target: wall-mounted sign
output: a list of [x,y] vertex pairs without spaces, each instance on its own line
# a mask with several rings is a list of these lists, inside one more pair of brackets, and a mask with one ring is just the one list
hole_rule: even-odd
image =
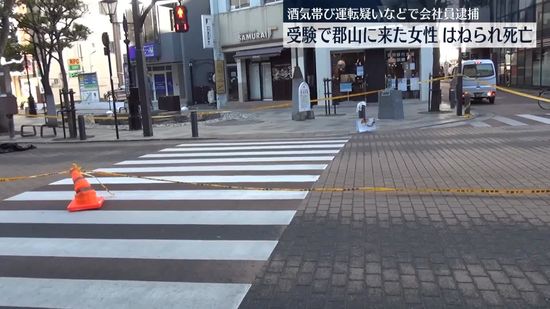
[[80,71],[81,69],[80,63],[80,59],[76,58],[70,58],[69,60],[68,58],[69,70],[70,71]]
[[215,73],[214,77],[216,86],[216,93],[219,94],[224,94],[226,93],[225,80],[225,61],[221,60],[216,60],[215,63]]
[[214,48],[214,36],[213,21],[213,17],[210,15],[201,15],[202,31],[203,48]]
[[273,35],[273,31],[277,30],[279,28],[275,27],[271,27],[266,31],[256,31],[241,33],[239,35],[239,39],[241,42],[254,41],[266,40],[271,39]]
[[[143,51],[145,58],[159,58],[160,56],[160,50],[156,44],[157,43],[145,43],[143,47]],[[129,52],[130,60],[135,62],[136,52],[135,46],[130,46],[129,48]]]

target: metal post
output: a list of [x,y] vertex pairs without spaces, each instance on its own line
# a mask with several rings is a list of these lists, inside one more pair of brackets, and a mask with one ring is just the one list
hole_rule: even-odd
[[29,114],[32,115],[37,115],[36,104],[34,98],[32,94],[32,89],[30,79],[29,71],[29,67],[26,53],[24,53],[24,60],[26,71],[28,85],[29,91],[28,104]]
[[15,128],[13,114],[9,114],[7,115],[8,121],[8,127],[9,137],[10,139],[14,139],[15,137]]
[[132,0],[132,8],[134,27],[135,38],[137,83],[139,91],[139,96],[140,100],[143,131],[143,136],[148,137],[153,136],[153,132],[150,101],[149,93],[146,89],[147,85],[145,80],[146,76],[146,72],[145,61],[143,53],[142,38],[141,39],[143,25],[142,20],[143,16],[141,16],[138,3],[138,0]]
[[464,95],[464,114],[468,116],[470,115],[471,99],[471,93],[470,95],[469,93]]
[[59,92],[60,97],[61,113],[62,121],[63,135],[64,139],[66,139],[66,135],[65,118],[65,113],[67,112],[67,108],[65,103],[64,105],[62,92],[61,88]]
[[194,87],[193,70],[193,60],[190,60],[189,62],[190,80],[191,89],[190,96],[190,103],[191,105],[195,105],[194,96]]
[[193,138],[197,138],[199,137],[198,126],[198,120],[197,111],[191,111],[190,116],[191,126],[192,132],[192,136]]
[[462,65],[462,52],[460,48],[460,50],[458,59],[458,63],[457,72],[458,72],[457,81],[456,92],[455,90],[457,100],[456,111],[457,116],[463,116],[463,99],[464,101],[463,94],[463,86]]
[[429,78],[428,87],[429,85],[428,92],[428,112],[431,112],[432,110],[431,103],[432,81],[432,73],[429,74]]
[[78,118],[78,128],[80,139],[81,140],[86,140],[87,138],[85,126],[85,120],[83,115],[79,115]]
[[[69,94],[69,99],[70,113],[69,120],[70,118],[69,127],[70,137],[72,138],[76,138],[77,136],[76,112],[76,111],[74,99],[74,93],[73,89],[69,89],[68,96]],[[74,131],[74,134],[70,133]]]
[[104,31],[102,39],[105,46],[104,52],[108,60],[109,74],[111,90],[111,96],[113,103],[113,110],[115,125],[116,137],[118,141],[119,138],[118,120],[117,118],[116,97],[114,89],[114,85],[112,75],[112,66],[110,54],[109,45],[104,43],[109,42],[108,34]]

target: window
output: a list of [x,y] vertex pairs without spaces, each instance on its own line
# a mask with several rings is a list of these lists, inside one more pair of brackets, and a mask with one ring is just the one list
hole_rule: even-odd
[[248,7],[250,6],[250,0],[230,0],[231,8],[233,10]]
[[463,72],[465,76],[473,78],[478,77],[489,77],[494,75],[493,65],[489,64],[485,64],[481,63],[483,64],[474,64],[464,65]]
[[533,50],[532,61],[532,82],[533,86],[540,86],[541,76],[541,52],[539,48]]

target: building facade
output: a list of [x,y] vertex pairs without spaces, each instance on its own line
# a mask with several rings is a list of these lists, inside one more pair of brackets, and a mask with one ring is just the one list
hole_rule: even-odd
[[492,10],[497,21],[502,21],[521,22],[535,19],[537,23],[537,47],[530,49],[491,49],[485,52],[479,52],[478,56],[491,57],[494,61],[497,67],[498,73],[498,78],[497,82],[501,85],[506,85],[514,87],[533,88],[550,87],[550,0],[508,0],[504,1],[492,1]]
[[[158,108],[158,103],[165,97],[179,96],[181,106],[207,103],[207,97],[208,91],[214,88],[212,77],[214,73],[214,64],[211,51],[203,48],[202,43],[201,15],[208,14],[210,10],[208,1],[194,0],[188,0],[184,2],[187,8],[190,27],[188,32],[182,33],[174,32],[173,8],[179,1],[158,1],[146,18],[144,28],[144,53],[146,60],[148,83],[154,110]],[[130,26],[130,61],[133,74],[137,71],[134,69],[135,55],[135,48],[133,44],[133,30]],[[131,11],[128,11],[128,16],[131,16]],[[128,65],[126,60],[124,67]]]
[[256,0],[212,0],[211,4],[216,31],[214,53],[217,59],[225,62],[225,95],[220,96],[219,100],[244,102],[249,101],[269,101],[290,100],[292,95],[291,91],[292,69],[292,51],[283,47],[282,17],[283,11],[282,1]]

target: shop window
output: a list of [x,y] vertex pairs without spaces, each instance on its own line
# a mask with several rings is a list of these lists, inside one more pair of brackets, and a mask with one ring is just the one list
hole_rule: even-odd
[[517,57],[517,83],[518,85],[522,85],[524,84],[525,72],[525,52],[522,48],[521,50],[518,50]]
[[544,9],[542,21],[543,25],[543,30],[546,36],[547,32],[548,34],[550,30],[550,2],[546,2],[545,4],[544,2]]
[[550,87],[550,47],[546,47],[543,52],[542,59],[542,80],[541,82],[543,87]]
[[530,85],[532,82],[532,72],[533,74],[532,68],[533,70],[532,64],[532,60],[533,50],[526,50],[525,53],[525,83],[526,85]]
[[230,0],[231,9],[233,10],[242,8],[249,7],[250,5],[250,0]]
[[540,86],[540,82],[541,76],[540,77],[541,69],[541,54],[540,49],[534,49],[532,55],[532,85],[535,86]]

